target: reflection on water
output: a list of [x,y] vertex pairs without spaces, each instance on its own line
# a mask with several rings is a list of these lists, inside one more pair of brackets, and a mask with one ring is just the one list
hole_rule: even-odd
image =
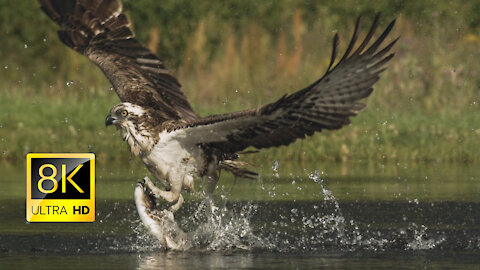
[[413,252],[407,251],[387,252],[382,253],[367,251],[346,254],[337,252],[325,252],[321,254],[286,254],[264,253],[251,253],[239,252],[228,254],[215,252],[205,253],[194,252],[182,253],[141,253],[94,255],[84,255],[80,256],[74,255],[27,255],[21,256],[9,255],[0,257],[0,268],[5,269],[85,269],[181,269],[297,269],[425,269],[478,269],[478,253],[472,252],[459,253],[447,251]]
[[184,253],[164,252],[156,238],[150,235],[139,221],[133,201],[134,176],[120,179],[118,175],[98,179],[97,219],[93,224],[26,224],[24,217],[25,210],[24,189],[24,173],[10,168],[5,170],[3,183],[12,190],[1,191],[0,218],[0,268],[39,266],[30,261],[56,262],[58,267],[78,265],[94,268],[161,268],[180,269],[217,267],[222,268],[315,268],[320,266],[364,269],[398,266],[407,258],[409,267],[422,267],[430,263],[447,268],[480,265],[479,253],[480,249],[480,173],[474,168],[467,167],[460,171],[441,174],[436,170],[401,169],[396,176],[387,171],[371,178],[367,169],[357,175],[344,175],[336,169],[311,173],[307,170],[289,174],[277,165],[256,182],[241,180],[225,179],[213,204],[196,194],[191,194],[175,218],[184,230],[190,232],[198,247]]

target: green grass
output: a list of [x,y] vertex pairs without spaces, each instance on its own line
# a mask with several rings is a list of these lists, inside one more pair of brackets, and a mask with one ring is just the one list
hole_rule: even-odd
[[[296,1],[261,2],[250,1],[239,3],[239,11],[233,15],[219,7],[199,4],[197,14],[189,13],[190,8],[179,11],[176,2],[161,5],[153,1],[125,2],[140,34],[139,38],[165,58],[179,78],[192,105],[202,115],[227,112],[259,106],[304,87],[322,75],[329,61],[333,31],[338,29],[341,40],[340,51],[344,50],[351,33],[356,15],[363,12],[383,11],[385,15],[380,27],[385,27],[389,19],[399,17],[391,37],[402,36],[394,49],[396,56],[390,63],[367,101],[368,107],[352,120],[352,125],[335,132],[324,132],[286,147],[265,150],[258,154],[246,156],[246,160],[255,163],[274,160],[310,163],[323,162],[346,163],[366,162],[381,163],[415,163],[419,162],[480,163],[480,68],[479,33],[477,17],[472,15],[471,3],[463,5],[460,1],[442,5],[427,1],[417,4],[413,2],[392,1],[377,7],[345,0],[354,9],[346,9],[336,4],[326,6]],[[101,72],[84,57],[66,48],[58,40],[54,32],[56,27],[36,10],[27,9],[32,16],[30,23],[13,13],[29,8],[29,4],[4,6],[11,11],[2,18],[10,20],[0,27],[8,36],[0,55],[0,160],[12,164],[22,164],[27,152],[96,152],[98,162],[116,167],[129,161],[139,166],[139,161],[131,155],[115,128],[104,128],[104,119],[110,108],[119,101]],[[172,22],[157,19],[149,12],[171,12]],[[373,16],[367,16],[364,21],[365,31]],[[152,4],[152,11],[141,8]],[[290,9],[287,13],[282,7]]]
[[[305,140],[299,141],[289,146],[265,150],[258,154],[245,156],[248,161],[255,162],[277,159],[281,161],[312,162],[418,162],[447,162],[474,163],[480,160],[480,136],[480,131],[477,108],[470,108],[454,114],[447,112],[433,114],[414,109],[402,112],[386,111],[372,105],[354,119],[352,124],[339,131],[323,132]],[[110,107],[117,102],[114,93],[108,92],[79,97],[69,93],[59,97],[38,95],[33,98],[21,94],[19,90],[9,94],[0,94],[0,105],[2,109],[0,116],[0,147],[2,161],[12,163],[23,162],[27,152],[93,152],[97,154],[97,159],[99,163],[111,162],[119,164],[138,161],[129,153],[127,145],[121,140],[118,130],[104,127],[104,119]]]

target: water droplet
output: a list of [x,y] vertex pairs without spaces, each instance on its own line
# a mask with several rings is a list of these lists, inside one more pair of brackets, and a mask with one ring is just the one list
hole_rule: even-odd
[[279,178],[279,172],[278,174],[279,164],[277,160],[274,160],[272,165],[272,169],[274,172],[274,176],[278,178]]
[[277,171],[279,166],[279,164],[277,160],[275,160],[274,162],[273,160],[272,169],[275,171]]

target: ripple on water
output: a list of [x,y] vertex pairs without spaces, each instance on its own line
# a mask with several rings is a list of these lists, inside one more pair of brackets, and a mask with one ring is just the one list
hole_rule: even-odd
[[[190,233],[194,243],[193,250],[233,251],[248,250],[285,253],[369,250],[392,251],[425,250],[480,250],[480,234],[478,228],[478,213],[480,213],[480,203],[474,202],[424,202],[420,200],[370,201],[360,201],[344,202],[337,200],[334,193],[329,190],[321,174],[315,172],[302,180],[293,175],[291,181],[295,185],[303,181],[313,181],[318,187],[314,192],[318,193],[318,199],[310,201],[287,200],[280,191],[272,193],[272,188],[264,186],[263,191],[270,200],[258,202],[238,201],[229,201],[228,191],[212,200],[204,199],[200,196],[186,202],[183,208],[177,213],[176,220],[181,228]],[[131,252],[155,252],[163,249],[155,237],[151,236],[139,221],[133,201],[97,201],[97,221],[92,224],[33,224],[26,226],[17,226],[24,221],[24,217],[19,214],[19,205],[24,205],[24,201],[7,200],[2,202],[2,227],[0,251],[4,253],[43,253],[55,252],[67,254],[74,253],[103,254]]]
[[[182,228],[188,232],[193,241],[193,249],[216,250],[261,250],[286,253],[327,251],[328,250],[379,250],[386,251],[390,250],[479,249],[478,233],[474,229],[475,224],[470,218],[480,205],[473,203],[467,207],[455,202],[437,203],[434,210],[444,215],[432,215],[430,205],[417,200],[413,202],[361,202],[339,203],[332,192],[324,186],[324,181],[317,171],[309,175],[309,179],[319,185],[323,199],[316,201],[307,201],[229,202],[224,195],[214,201],[206,199],[196,203],[187,203],[176,218]],[[140,224],[135,224],[138,243],[132,244],[144,250],[149,242],[151,247],[158,247],[158,242],[150,237]],[[461,222],[462,226],[450,224]]]

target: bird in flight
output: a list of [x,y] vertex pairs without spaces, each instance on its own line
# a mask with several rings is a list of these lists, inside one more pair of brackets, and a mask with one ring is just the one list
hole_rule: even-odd
[[287,94],[276,101],[258,108],[225,114],[202,117],[194,111],[184,95],[180,84],[157,56],[136,39],[128,18],[122,11],[122,3],[118,0],[39,0],[43,11],[60,26],[58,33],[60,40],[69,47],[86,56],[100,68],[111,83],[122,102],[112,108],[105,121],[106,125],[114,125],[120,130],[132,153],[140,158],[154,177],[164,188],[159,188],[146,176],[145,183],[155,197],[164,199],[170,203],[170,212],[178,211],[183,202],[182,191],[193,190],[194,177],[207,177],[212,191],[218,180],[221,169],[240,177],[254,177],[255,173],[245,168],[244,163],[237,160],[237,154],[248,147],[259,149],[287,145],[299,139],[303,139],[323,130],[337,130],[350,123],[350,117],[357,115],[365,106],[361,101],[369,96],[386,64],[394,55],[390,51],[398,38],[382,45],[393,27],[394,19],[377,38],[372,40],[379,23],[380,15],[376,16],[370,29],[363,40],[358,41],[361,17],[357,20],[352,38],[343,56],[337,61],[338,34],[334,36],[330,63],[324,75],[310,85],[292,94]]

